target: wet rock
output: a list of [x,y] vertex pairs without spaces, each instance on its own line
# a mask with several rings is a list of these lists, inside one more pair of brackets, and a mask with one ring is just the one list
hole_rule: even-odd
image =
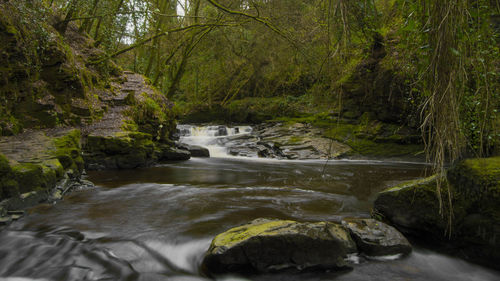
[[7,224],[11,223],[12,220],[10,216],[0,216],[0,225],[9,225]]
[[129,169],[147,166],[154,161],[155,153],[155,145],[152,140],[152,136],[146,133],[132,132],[124,132],[126,131],[108,135],[91,134],[87,138],[84,155],[86,168],[90,170],[101,169]]
[[436,190],[436,175],[428,178],[407,182],[383,191],[379,193],[374,205],[375,212],[380,215],[384,219],[390,222],[406,233],[410,233],[416,235],[442,237],[445,232],[447,224],[446,219],[440,213]]
[[500,266],[496,261],[500,260],[500,157],[493,157],[484,159],[468,159],[457,164],[449,170],[447,176],[440,179],[442,189],[441,194],[447,194],[449,185],[452,196],[453,216],[450,235],[448,217],[441,214],[448,214],[450,210],[447,198],[443,199],[443,212],[441,212],[437,196],[437,176],[402,184],[379,193],[374,205],[375,212],[405,233],[409,233],[445,245],[451,244],[457,251],[461,255],[468,259],[497,268]]
[[268,124],[257,127],[254,134],[260,137],[259,143],[267,143],[272,144],[271,157],[276,158],[299,159],[324,159],[337,157],[345,153],[351,149],[348,146],[324,137],[322,131],[307,124],[299,123],[295,123],[291,125],[286,125],[279,122],[274,124]]
[[227,128],[224,126],[219,126],[218,130],[216,134],[216,136],[226,136],[228,135]]
[[233,228],[215,237],[202,263],[204,270],[210,274],[217,274],[231,272],[239,272],[246,273],[275,271],[290,268],[294,268],[299,270],[315,268],[320,269],[336,269],[347,266],[344,260],[347,255],[356,251],[356,246],[346,229],[341,225],[327,222],[309,223],[303,223],[285,220],[278,220],[258,219],[246,225]]
[[175,148],[167,147],[163,149],[162,149],[160,158],[158,159],[161,161],[177,161],[186,160],[190,159],[191,155],[190,151]]
[[48,193],[45,191],[33,191],[31,192],[25,193],[15,197],[10,198],[1,202],[0,205],[4,208],[9,212],[13,210],[19,210],[37,205],[47,200],[48,198]]
[[18,210],[14,211],[9,211],[8,214],[10,216],[11,220],[15,221],[20,219],[25,216],[25,212],[22,210]]
[[177,148],[189,151],[191,153],[191,157],[210,157],[210,153],[208,149],[201,146],[191,145],[183,144],[181,144],[177,146]]
[[341,223],[350,230],[351,235],[356,243],[359,251],[369,256],[379,256],[403,254],[408,254],[411,252],[412,248],[407,239],[398,231],[393,227],[379,221],[372,219],[346,219]]

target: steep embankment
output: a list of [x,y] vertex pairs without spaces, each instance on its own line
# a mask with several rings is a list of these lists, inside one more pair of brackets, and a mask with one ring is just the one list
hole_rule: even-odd
[[[171,149],[171,136],[175,129],[175,121],[171,109],[173,105],[141,75],[122,71],[110,61],[96,65],[88,62],[104,55],[103,51],[95,47],[92,39],[78,31],[77,27],[70,23],[63,33],[54,28],[61,20],[40,4],[29,4],[22,1],[8,1],[0,3],[0,63],[0,202],[0,218],[11,211],[49,199],[57,199],[71,186],[71,182],[79,181],[83,169],[118,168],[133,168],[164,159],[189,158],[189,153]],[[13,216],[7,216],[4,220],[8,220]]]

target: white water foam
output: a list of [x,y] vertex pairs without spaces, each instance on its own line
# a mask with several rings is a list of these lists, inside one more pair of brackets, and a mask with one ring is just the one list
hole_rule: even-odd
[[252,131],[252,127],[248,126],[236,126],[232,127],[224,126],[205,126],[183,125],[178,125],[177,127],[180,131],[180,142],[190,145],[202,146],[208,149],[212,158],[224,158],[231,157],[228,153],[227,148],[221,144],[220,140],[226,138],[230,137],[250,134]]

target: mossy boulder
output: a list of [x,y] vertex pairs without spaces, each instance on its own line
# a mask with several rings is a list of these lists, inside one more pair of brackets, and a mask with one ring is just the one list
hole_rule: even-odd
[[374,208],[377,214],[382,215],[384,219],[389,221],[405,232],[410,233],[417,230],[417,233],[429,233],[438,236],[443,236],[445,232],[447,224],[447,219],[440,214],[440,208],[436,191],[436,175],[425,179],[410,181],[383,191],[379,194],[374,204]]
[[138,132],[121,132],[113,135],[104,136],[98,135],[91,135],[87,136],[84,155],[86,168],[91,170],[102,169],[129,169],[146,166],[154,162],[156,158],[155,153],[155,145],[152,140],[152,135]]
[[[448,178],[462,198],[469,203],[466,210],[466,214],[458,226],[457,231],[465,251],[471,257],[494,262],[493,260],[500,260],[500,157],[494,157],[483,159],[469,159],[461,162],[451,169],[448,173]],[[500,267],[497,263],[496,268]]]
[[[498,264],[493,261],[500,261],[500,157],[482,159],[470,159],[460,162],[449,170],[446,177],[439,178],[435,176],[402,184],[379,193],[374,205],[374,213],[393,224],[402,231],[427,239],[452,245],[467,258],[499,268]],[[440,179],[442,199],[442,208],[440,205],[436,187]],[[449,220],[450,208],[448,197],[448,188],[450,188],[452,207],[452,221]]]
[[54,138],[54,144],[56,148],[54,154],[59,162],[60,168],[57,163],[53,161],[46,162],[46,164],[54,168],[55,171],[61,171],[61,167],[65,170],[71,169],[78,174],[82,172],[84,167],[84,162],[82,157],[81,146],[81,131],[75,129],[68,131],[65,135],[58,137]]
[[285,220],[278,220],[258,219],[246,225],[233,228],[215,237],[203,261],[202,267],[209,274],[220,274],[230,272],[250,273],[255,272],[268,272],[291,268],[302,270],[314,268],[321,269],[336,269],[346,266],[344,259],[348,254],[356,252],[356,246],[346,229],[341,225],[327,222],[309,223],[303,223]]

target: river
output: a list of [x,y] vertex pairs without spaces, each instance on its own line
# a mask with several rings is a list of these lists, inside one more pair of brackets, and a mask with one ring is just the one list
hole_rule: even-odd
[[[167,163],[150,168],[132,170],[89,172],[88,178],[96,184],[96,188],[77,190],[55,205],[41,205],[30,210],[27,216],[0,231],[0,280],[183,280],[208,280],[197,271],[203,255],[215,235],[228,229],[261,217],[307,221],[339,221],[344,217],[369,217],[371,207],[377,193],[385,188],[400,182],[424,176],[427,166],[421,163],[378,161],[296,161],[235,157],[224,157],[194,158],[188,161]],[[339,273],[329,272],[314,272],[299,274],[271,274],[246,277],[222,276],[216,280],[311,280],[500,280],[498,272],[416,245],[413,253],[406,257],[395,260],[357,258],[353,270]]]

